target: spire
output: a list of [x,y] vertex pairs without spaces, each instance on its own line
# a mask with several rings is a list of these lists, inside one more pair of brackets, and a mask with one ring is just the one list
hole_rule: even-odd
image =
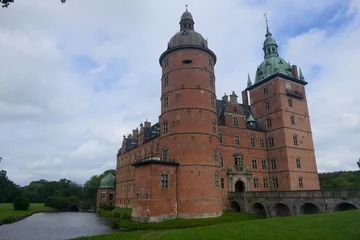
[[302,72],[301,68],[299,66],[300,75],[300,79],[301,81],[305,81],[305,79]]
[[272,36],[272,35],[269,29],[268,21],[267,17],[267,13],[265,13],[264,16],[265,16],[266,26],[266,36],[265,34],[266,37],[271,36]]
[[180,30],[183,31],[190,30],[194,31],[194,23],[192,15],[189,11],[188,13],[188,8],[187,10],[188,5],[184,5],[186,6],[186,9],[184,13],[182,14],[180,24]]
[[275,41],[275,40],[272,36],[271,31],[270,33],[269,26],[266,12],[264,15],[265,16],[266,26],[266,34],[265,36],[266,38],[264,42],[264,48],[263,46],[264,54],[264,58],[275,57],[279,57],[278,52],[277,50],[278,46]]
[[247,87],[250,87],[252,84],[249,73],[248,76]]

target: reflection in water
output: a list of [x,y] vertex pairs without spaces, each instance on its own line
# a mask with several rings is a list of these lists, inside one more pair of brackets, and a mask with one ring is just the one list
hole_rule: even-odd
[[98,217],[95,213],[73,212],[65,212],[61,213],[41,213],[35,214],[18,222],[12,224],[0,226],[0,240],[57,240],[61,240],[83,236],[89,236],[110,233],[115,231],[108,227],[104,218]]

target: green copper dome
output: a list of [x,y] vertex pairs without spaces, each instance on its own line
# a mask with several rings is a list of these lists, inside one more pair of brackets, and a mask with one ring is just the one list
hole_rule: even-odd
[[290,64],[280,57],[279,58],[278,50],[278,46],[270,31],[268,25],[267,26],[267,31],[265,36],[266,38],[264,42],[263,50],[264,52],[264,60],[259,66],[256,71],[255,84],[270,76],[271,76],[276,73],[280,73],[293,77],[292,72],[292,68]]
[[101,179],[100,183],[100,187],[98,188],[115,188],[115,176],[113,176],[109,171],[108,175],[107,175]]

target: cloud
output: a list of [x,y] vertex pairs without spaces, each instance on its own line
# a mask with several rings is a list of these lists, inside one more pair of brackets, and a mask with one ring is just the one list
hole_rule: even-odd
[[[147,118],[153,123],[157,122],[160,111],[160,84],[161,70],[158,61],[169,40],[179,29],[179,19],[186,1],[125,1],[107,0],[106,5],[94,0],[79,0],[60,5],[58,1],[36,0],[36,4],[32,1],[18,1],[9,8],[1,10],[0,21],[0,130],[3,136],[0,140],[0,152],[3,158],[1,167],[7,170],[10,178],[21,185],[42,178],[56,180],[63,177],[83,183],[91,176],[110,168],[115,168],[117,151],[120,147],[123,134],[128,134]],[[262,46],[265,32],[263,13],[267,12],[271,30],[280,47],[280,56],[301,67],[308,82],[307,95],[319,170],[330,171],[355,168],[358,157],[359,111],[356,107],[359,102],[357,72],[359,57],[360,27],[359,1],[324,0],[310,1],[263,0],[246,2],[233,0],[224,2],[199,0],[188,5],[195,19],[195,29],[208,39],[210,48],[216,53],[218,60],[215,68],[218,99],[225,92],[241,92],[246,86],[248,72],[253,79],[256,68],[263,60]]]

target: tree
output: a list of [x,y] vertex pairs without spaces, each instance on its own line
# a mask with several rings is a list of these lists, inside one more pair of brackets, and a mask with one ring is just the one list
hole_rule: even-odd
[[360,157],[359,160],[357,163],[357,164],[360,170]]
[[[1,3],[3,8],[7,8],[10,4],[10,3],[14,3],[14,0],[0,0],[0,4]],[[59,0],[62,2],[60,3],[64,3],[67,1],[65,0]]]

